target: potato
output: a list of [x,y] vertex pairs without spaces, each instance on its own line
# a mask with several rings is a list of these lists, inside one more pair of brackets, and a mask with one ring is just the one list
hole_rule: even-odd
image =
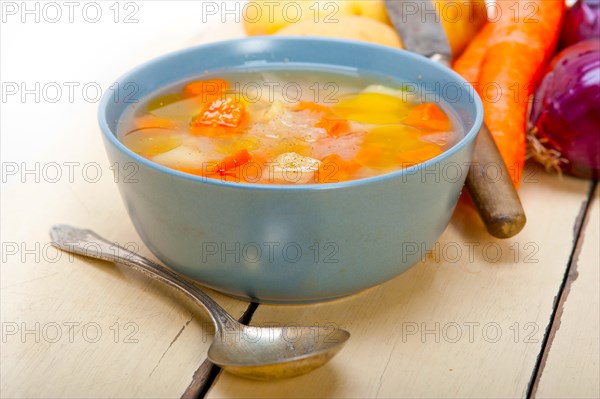
[[384,1],[382,0],[344,0],[335,2],[340,5],[340,16],[347,15],[364,16],[390,25],[390,21],[388,19]]
[[402,48],[402,44],[395,30],[389,26],[381,22],[366,17],[358,16],[342,16],[337,18],[338,22],[334,23],[330,23],[320,22],[316,23],[312,20],[305,20],[295,24],[292,24],[276,32],[276,35],[299,36],[316,36],[360,40],[398,48]]
[[[248,35],[258,35],[273,34],[283,29],[283,34],[292,35],[309,35],[355,39],[362,40],[399,47],[401,42],[396,35],[393,39],[389,30],[378,27],[372,32],[361,22],[359,27],[345,24],[348,16],[358,16],[371,19],[392,27],[387,15],[384,0],[292,0],[273,2],[266,0],[250,1],[244,22],[244,26]],[[460,55],[473,37],[485,23],[487,19],[485,0],[434,0],[455,58]],[[260,10],[260,17],[256,16],[256,10]],[[421,18],[417,13],[414,18]],[[382,32],[384,36],[378,37]]]
[[286,26],[296,24],[303,20],[310,20],[318,22],[331,22],[343,16],[351,15],[368,17],[384,23],[389,23],[383,0],[361,0],[357,1],[351,0],[289,0],[285,1],[253,0],[245,4],[242,14],[245,31],[249,36],[272,34]]
[[275,183],[289,183],[306,184],[315,181],[315,175],[319,168],[320,161],[313,158],[302,156],[294,152],[288,152],[280,155],[272,161],[273,170],[269,172],[269,176],[265,176]]
[[482,27],[487,20],[487,9],[485,4],[485,0],[434,0],[447,35],[452,51],[454,58],[458,57],[464,50],[475,35]]
[[209,161],[205,154],[202,153],[196,149],[188,146],[179,146],[169,151],[164,152],[157,155],[152,158],[153,161],[162,165],[173,168],[202,169],[204,163]]
[[244,7],[242,14],[242,18],[245,31],[250,36],[273,34],[280,29],[290,24],[299,22],[301,20],[314,18],[315,14],[318,15],[321,8],[320,2],[306,1],[279,1],[260,0],[248,2]]

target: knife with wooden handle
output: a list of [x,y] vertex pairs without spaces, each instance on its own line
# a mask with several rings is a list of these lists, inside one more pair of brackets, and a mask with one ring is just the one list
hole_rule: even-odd
[[[467,175],[466,184],[469,193],[489,233],[497,238],[509,238],[520,232],[526,223],[526,216],[516,190],[510,178],[507,168],[487,127],[484,124],[479,132],[475,145],[472,164]],[[385,0],[388,16],[402,40],[405,49],[427,57],[448,67],[451,67],[452,53],[441,19],[435,11],[436,7],[432,0]],[[498,166],[499,178],[490,179],[486,174],[486,170],[489,165]]]

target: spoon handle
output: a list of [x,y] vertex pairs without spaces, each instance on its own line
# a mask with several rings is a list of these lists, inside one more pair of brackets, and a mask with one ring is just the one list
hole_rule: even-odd
[[91,230],[81,229],[66,225],[56,225],[51,228],[50,233],[53,245],[68,252],[112,262],[117,262],[177,289],[190,297],[208,311],[215,324],[217,333],[236,328],[238,322],[211,298],[200,289],[194,286],[172,271],[140,255],[115,244],[101,237]]

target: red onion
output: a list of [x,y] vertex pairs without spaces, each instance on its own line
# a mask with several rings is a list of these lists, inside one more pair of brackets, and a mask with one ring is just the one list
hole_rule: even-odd
[[600,39],[590,39],[571,46],[559,53],[553,60],[534,96],[529,120],[530,126],[529,140],[533,157],[549,168],[553,167],[571,174],[581,177],[597,179],[600,177]]
[[600,37],[600,0],[579,0],[567,11],[560,41],[560,48],[564,48],[583,40]]

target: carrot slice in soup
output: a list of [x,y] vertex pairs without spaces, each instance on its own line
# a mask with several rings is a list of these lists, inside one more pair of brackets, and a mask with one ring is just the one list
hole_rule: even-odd
[[328,107],[324,105],[312,102],[302,101],[300,101],[297,106],[297,110],[301,111],[303,110],[307,110],[316,113],[322,113],[328,115],[332,114],[332,110]]
[[430,143],[426,143],[423,147],[412,150],[404,151],[397,154],[396,160],[400,166],[406,167],[418,164],[426,161],[435,157],[439,155],[443,152],[439,146]]
[[240,101],[229,97],[224,99],[219,98],[207,103],[203,108],[199,115],[194,118],[191,124],[192,127],[212,126],[237,127],[240,125],[245,114],[245,105]]
[[147,157],[151,157],[171,150],[181,145],[181,138],[178,132],[159,128],[148,128],[131,132],[124,136],[122,140],[126,147],[140,155]]
[[311,102],[299,102],[296,108],[300,111],[305,110],[315,113],[323,114],[324,116],[314,125],[316,127],[325,129],[330,136],[337,136],[350,131],[350,126],[347,120],[335,116],[332,109],[324,105]]
[[362,165],[367,167],[374,168],[385,168],[390,167],[394,165],[394,161],[386,156],[385,150],[378,146],[368,145],[364,145],[359,151],[356,158],[357,162]]
[[427,103],[418,105],[411,109],[407,117],[403,122],[407,125],[414,127],[427,132],[436,132],[449,131],[452,127],[451,122],[448,116],[440,107],[433,103]]
[[222,79],[214,79],[210,80],[206,80],[196,81],[189,83],[184,87],[183,92],[184,96],[187,97],[201,96],[206,97],[202,99],[207,99],[211,97],[220,96],[224,92],[229,89],[229,83]]
[[325,129],[330,136],[338,136],[342,134],[350,131],[350,126],[347,120],[332,117],[322,117],[314,126]]
[[361,166],[353,160],[349,161],[344,160],[337,154],[331,154],[323,159],[319,165],[318,178],[319,183],[333,183],[343,181],[351,180],[354,174]]
[[231,170],[244,164],[250,161],[251,157],[247,149],[243,149],[231,155],[226,157],[218,164],[217,169],[217,173],[222,175]]

